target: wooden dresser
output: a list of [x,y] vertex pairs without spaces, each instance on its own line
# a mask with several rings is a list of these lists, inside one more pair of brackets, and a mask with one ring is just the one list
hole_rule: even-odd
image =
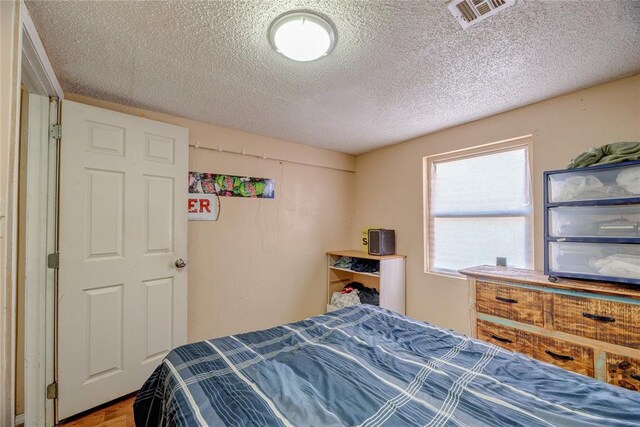
[[460,271],[468,277],[470,286],[471,336],[569,370],[636,391],[640,391],[640,287],[627,287],[622,285],[569,279],[559,279],[554,283],[548,281],[548,277],[538,271],[490,266],[481,266]]

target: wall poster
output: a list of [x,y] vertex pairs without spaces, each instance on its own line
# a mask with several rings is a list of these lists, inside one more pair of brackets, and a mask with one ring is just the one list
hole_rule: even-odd
[[275,182],[272,179],[215,174],[211,173],[189,172],[189,193],[206,194],[217,194],[220,196],[254,198],[265,198],[274,199]]
[[265,178],[247,177],[209,173],[195,172],[189,172],[188,188],[189,198],[188,206],[189,220],[216,220],[219,212],[219,207],[217,199],[218,196],[229,197],[275,199],[275,184],[274,180]]

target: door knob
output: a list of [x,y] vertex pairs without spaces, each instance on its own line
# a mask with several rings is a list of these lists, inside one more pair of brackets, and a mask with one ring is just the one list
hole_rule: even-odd
[[175,262],[175,266],[178,268],[182,268],[186,267],[187,263],[184,259],[177,259]]

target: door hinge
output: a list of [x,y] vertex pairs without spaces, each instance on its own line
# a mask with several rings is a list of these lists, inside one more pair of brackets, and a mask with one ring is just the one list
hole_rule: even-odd
[[62,125],[60,124],[51,124],[50,127],[50,138],[57,139],[61,139],[62,129]]
[[46,393],[47,399],[57,399],[58,397],[58,387],[57,382],[53,382],[46,387]]
[[59,267],[59,253],[55,252],[57,253],[54,253],[48,254],[47,259],[47,264],[48,268],[54,269],[58,269]]

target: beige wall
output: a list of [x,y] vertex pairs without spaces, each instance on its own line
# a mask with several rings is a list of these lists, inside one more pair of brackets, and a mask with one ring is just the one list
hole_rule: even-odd
[[323,312],[326,275],[325,252],[332,249],[344,249],[349,246],[354,208],[352,196],[355,162],[354,156],[315,148],[163,114],[149,112],[68,94],[69,99],[136,115],[143,113],[148,118],[187,127],[191,145],[197,141],[200,147],[221,147],[225,150],[242,151],[321,166],[311,166],[255,158],[190,147],[190,170],[272,178],[276,181],[276,199],[272,200],[221,198],[221,214],[218,222],[190,222],[188,229],[189,292],[188,303],[188,338],[192,341],[273,326]]
[[572,157],[592,147],[618,141],[640,141],[640,75],[631,77],[559,97],[428,135],[403,143],[359,156],[356,160],[356,218],[352,235],[352,246],[357,245],[360,237],[359,228],[368,224],[376,224],[382,227],[396,229],[398,253],[407,254],[407,313],[411,316],[463,332],[468,332],[467,284],[466,280],[424,273],[423,228],[423,157],[527,135],[533,134],[533,173],[535,267],[542,269],[543,251],[542,171],[564,168]]

